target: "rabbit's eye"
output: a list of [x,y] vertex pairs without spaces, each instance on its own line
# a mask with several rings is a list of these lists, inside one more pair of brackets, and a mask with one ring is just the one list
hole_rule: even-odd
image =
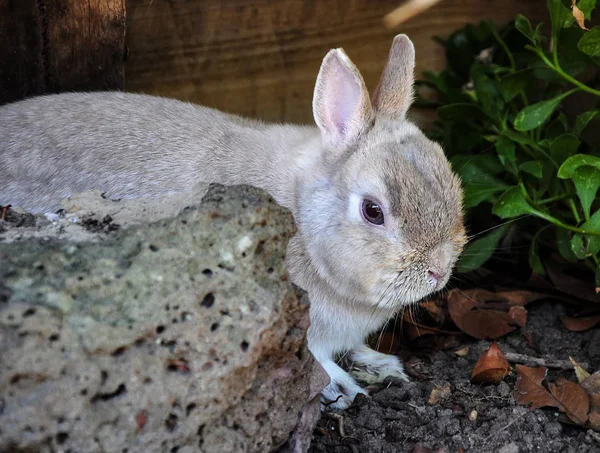
[[378,203],[368,199],[364,199],[362,203],[362,214],[365,219],[370,223],[377,225],[383,225],[384,221],[384,216],[381,208]]

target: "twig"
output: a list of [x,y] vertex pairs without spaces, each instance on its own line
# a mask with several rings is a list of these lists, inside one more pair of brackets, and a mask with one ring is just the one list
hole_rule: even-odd
[[[567,360],[545,359],[527,356],[522,354],[508,352],[504,354],[507,361],[511,363],[524,364],[534,364],[551,368],[563,370],[570,370],[574,369],[574,368],[571,362]],[[580,366],[585,369],[589,369],[589,364],[582,362],[581,361]]]
[[420,14],[431,7],[438,3],[441,0],[409,0],[408,2],[384,16],[383,21],[385,27],[390,29],[395,27],[415,16]]
[[[341,415],[336,413],[326,412],[327,416],[332,419],[338,421],[338,430],[342,441],[349,439],[355,439],[352,437],[346,435],[344,424],[344,417]],[[357,446],[351,443],[345,443],[350,448],[353,453],[358,453]]]

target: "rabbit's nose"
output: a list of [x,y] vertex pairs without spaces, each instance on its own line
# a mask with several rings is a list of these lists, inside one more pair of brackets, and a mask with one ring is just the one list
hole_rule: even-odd
[[433,248],[430,253],[428,267],[428,279],[434,287],[436,287],[447,279],[450,270],[453,257],[452,245],[448,243],[442,243]]
[[439,282],[443,280],[445,275],[444,273],[437,270],[428,269],[428,277],[433,286],[438,286]]

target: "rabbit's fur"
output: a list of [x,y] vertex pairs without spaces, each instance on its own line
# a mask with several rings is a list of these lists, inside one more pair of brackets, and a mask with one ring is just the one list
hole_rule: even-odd
[[[156,97],[119,93],[76,93],[39,97],[0,107],[0,203],[18,205],[40,213],[56,210],[61,199],[76,192],[101,188],[109,198],[157,197],[191,189],[197,182],[215,182],[228,185],[249,184],[266,190],[282,205],[292,210],[299,231],[289,244],[287,258],[291,279],[309,293],[311,324],[308,333],[309,348],[332,379],[322,396],[331,407],[346,408],[363,389],[334,361],[343,354],[377,375],[407,379],[397,357],[374,352],[364,344],[366,338],[402,307],[444,287],[465,241],[460,184],[439,146],[425,137],[405,116],[412,100],[414,47],[405,35],[395,37],[389,59],[371,102],[360,73],[341,49],[331,50],[324,59],[316,83],[313,104],[316,127],[269,125],[177,101]],[[383,225],[372,224],[364,217],[363,199],[376,201],[384,215]]]

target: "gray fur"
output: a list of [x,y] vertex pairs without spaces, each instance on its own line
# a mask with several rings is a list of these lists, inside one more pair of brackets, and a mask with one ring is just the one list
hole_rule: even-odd
[[[401,308],[445,286],[465,241],[460,183],[439,146],[426,138],[405,116],[412,100],[414,47],[405,35],[395,37],[387,64],[372,104],[360,73],[341,49],[331,50],[324,59],[316,82],[313,105],[316,127],[269,125],[178,101],[149,96],[119,93],[75,93],[34,98],[0,108],[0,204],[14,204],[39,212],[55,210],[67,194],[101,188],[109,198],[160,197],[174,192],[190,190],[197,182],[215,182],[228,185],[249,184],[266,190],[281,204],[292,211],[299,230],[288,246],[287,262],[292,280],[309,292],[311,324],[308,333],[309,348],[331,377],[322,399],[338,401],[329,407],[346,408],[363,389],[334,360],[343,353],[382,378],[389,375],[406,380],[399,358],[375,352],[364,345],[365,339]],[[371,225],[361,214],[362,199],[375,199],[382,207],[386,218],[382,226]]]

